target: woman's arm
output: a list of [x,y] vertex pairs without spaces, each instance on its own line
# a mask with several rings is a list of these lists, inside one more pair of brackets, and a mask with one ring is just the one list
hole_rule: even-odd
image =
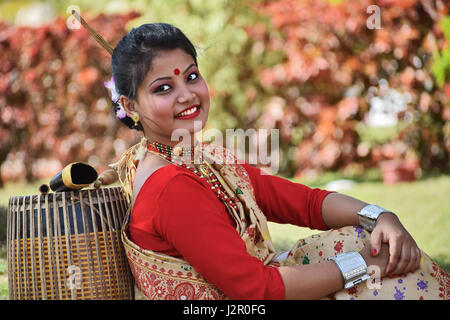
[[[390,256],[388,265],[385,270],[387,274],[397,275],[409,272],[413,272],[420,267],[420,263],[421,253],[414,240],[401,223],[395,214],[385,213],[377,219],[376,228],[371,232],[370,243],[374,255],[377,255],[380,251],[382,243],[388,243]],[[350,225],[359,225],[358,213],[367,203],[343,194],[335,193],[330,193],[324,199],[322,205],[322,217],[326,225],[331,228],[337,228]]]
[[344,287],[344,282],[340,272],[336,265],[333,261],[327,261],[327,262],[304,265],[284,267],[279,267],[278,269],[282,277],[285,287],[285,300],[314,299],[320,299],[340,290]]
[[359,225],[359,221],[357,213],[365,206],[367,205],[367,203],[343,194],[337,193],[329,193],[324,199],[322,203],[322,217],[326,225],[330,228],[337,228],[345,226],[354,225]]
[[322,208],[322,203],[325,196],[332,192],[323,189],[311,188],[301,184],[292,182],[286,179],[273,175],[263,174],[261,170],[244,162],[244,167],[248,173],[254,192],[257,204],[265,215],[268,221],[285,224],[287,223],[302,227],[319,230],[328,230],[329,228],[324,222],[321,214]]
[[[281,275],[275,267],[265,266],[263,262],[248,253],[246,246],[240,235],[237,231],[231,216],[227,211],[225,206],[214,194],[207,183],[189,173],[183,173],[172,177],[158,196],[158,206],[150,210],[142,210],[142,221],[152,221],[147,227],[142,228],[158,239],[163,239],[166,249],[163,253],[183,258],[209,282],[213,284],[230,298],[239,300],[246,299],[258,300],[263,299],[283,299],[285,289]],[[149,242],[148,249],[155,250]]]
[[[291,267],[280,267],[279,270],[285,285],[285,299],[319,299],[342,289],[344,284],[341,273],[333,261],[329,261],[321,263]],[[350,225],[359,225],[358,213],[367,203],[343,194],[337,193],[330,193],[323,199],[322,206],[322,217],[326,225],[330,228],[337,228]],[[389,259],[389,246],[380,244],[376,254],[373,253],[371,245],[366,245],[360,252],[368,266],[375,265],[379,267],[381,276],[385,276],[385,268]]]
[[[344,282],[341,274],[336,264],[332,261],[326,261],[326,262],[304,265],[281,267],[278,268],[285,286],[285,300],[310,299],[320,299],[340,290],[344,288]],[[373,257],[370,253],[370,245],[367,245],[359,252],[362,256],[368,266],[376,266],[380,271],[380,277],[385,276],[384,270],[389,258],[389,249],[387,245],[383,244],[378,255]]]
[[[289,223],[299,226],[306,226],[312,229],[324,230],[346,226],[359,226],[359,219],[357,213],[368,203],[339,193],[318,189],[314,189],[274,176],[262,175],[260,170],[249,165],[244,164],[254,186],[257,203],[266,215],[269,221],[281,223]],[[420,260],[420,251],[412,238],[400,222],[396,215],[384,213],[378,219],[370,238],[370,248],[366,257],[372,253],[376,256],[380,255],[383,247],[387,244],[389,261],[387,268],[385,263],[382,269],[392,275],[396,275],[416,270],[419,266]],[[306,278],[307,283],[311,278]],[[326,291],[327,287],[321,287]],[[288,272],[292,275],[296,273]]]

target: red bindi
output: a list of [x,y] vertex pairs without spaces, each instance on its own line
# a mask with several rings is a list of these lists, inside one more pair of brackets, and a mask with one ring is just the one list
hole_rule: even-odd
[[180,71],[177,67],[175,70],[174,68],[174,73],[175,75],[179,75],[180,73]]

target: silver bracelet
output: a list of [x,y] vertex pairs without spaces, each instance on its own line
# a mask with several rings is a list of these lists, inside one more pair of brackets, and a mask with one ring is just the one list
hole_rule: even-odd
[[377,220],[380,215],[384,213],[390,213],[394,214],[392,212],[381,207],[376,205],[369,204],[362,208],[357,214],[358,214],[359,222],[360,226],[370,232],[375,228]]
[[344,281],[344,288],[348,289],[370,278],[367,270],[367,266],[365,261],[361,254],[355,251],[351,251],[346,253],[340,254],[334,257],[330,257],[327,259],[332,261],[336,264],[340,271]]

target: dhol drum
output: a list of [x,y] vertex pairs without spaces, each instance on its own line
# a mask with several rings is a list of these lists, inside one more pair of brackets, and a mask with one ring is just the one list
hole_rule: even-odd
[[134,283],[121,241],[120,232],[128,204],[119,187],[102,187],[104,188],[25,196],[17,196],[9,198],[9,207],[7,221],[7,245],[9,292],[9,299],[57,299],[61,300],[72,299],[134,299]]

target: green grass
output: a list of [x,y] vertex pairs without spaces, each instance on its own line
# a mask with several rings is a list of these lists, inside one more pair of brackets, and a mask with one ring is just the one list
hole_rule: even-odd
[[40,180],[33,183],[26,184],[18,183],[6,183],[4,188],[0,188],[0,206],[7,206],[10,196],[21,196],[28,195],[39,194],[38,188],[42,184],[48,184],[50,179],[46,179],[44,180]]
[[8,287],[7,270],[6,249],[4,245],[0,245],[0,300],[6,300],[9,298]]
[[[369,203],[373,203],[389,209],[396,213],[405,227],[416,241],[417,245],[450,273],[450,251],[448,247],[450,240],[450,176],[444,176],[426,178],[413,183],[402,183],[391,186],[378,182],[357,183],[354,188],[340,192]],[[280,225],[273,223],[268,224],[277,249],[286,249],[293,245],[297,240],[318,232],[319,231],[288,225]]]

